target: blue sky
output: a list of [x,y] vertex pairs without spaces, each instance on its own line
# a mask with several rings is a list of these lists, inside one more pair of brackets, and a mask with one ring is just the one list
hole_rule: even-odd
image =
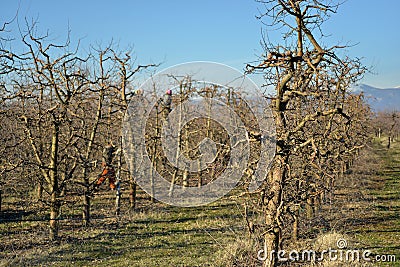
[[[263,25],[255,17],[264,6],[252,0],[207,0],[199,1],[179,0],[163,1],[159,0],[107,1],[102,0],[92,1],[8,0],[1,0],[0,23],[12,19],[18,9],[18,20],[20,25],[24,25],[24,18],[38,19],[40,31],[49,30],[52,39],[64,41],[69,27],[71,30],[72,40],[82,39],[82,46],[87,47],[91,44],[106,44],[112,39],[120,44],[121,49],[133,45],[139,64],[162,62],[161,68],[189,61],[199,60],[220,62],[242,70],[246,62],[255,61],[262,51],[260,43]],[[400,7],[400,0],[369,1],[365,0],[349,0],[340,7],[338,14],[333,15],[323,28],[329,37],[323,41],[327,44],[346,43],[358,44],[348,49],[348,55],[363,58],[363,64],[371,66],[375,75],[367,74],[362,82],[380,88],[400,86],[400,57],[398,52],[400,43],[398,11]],[[277,43],[282,41],[274,34],[272,41]],[[16,29],[16,22],[8,29]]]

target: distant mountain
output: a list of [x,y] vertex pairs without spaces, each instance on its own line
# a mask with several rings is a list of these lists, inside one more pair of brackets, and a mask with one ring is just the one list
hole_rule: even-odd
[[355,93],[363,92],[366,100],[371,106],[374,111],[391,111],[396,110],[400,111],[400,86],[393,88],[387,88],[383,89],[377,88],[364,84],[360,84],[352,89]]

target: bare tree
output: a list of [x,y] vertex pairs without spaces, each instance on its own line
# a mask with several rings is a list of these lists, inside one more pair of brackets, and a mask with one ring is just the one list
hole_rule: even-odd
[[[246,69],[250,72],[262,71],[268,84],[274,87],[276,93],[272,97],[271,107],[273,111],[277,130],[277,148],[272,168],[267,180],[264,225],[264,250],[269,252],[278,250],[281,244],[282,228],[282,217],[285,205],[284,200],[293,155],[300,149],[308,149],[310,154],[310,160],[318,155],[316,135],[308,126],[319,121],[347,117],[343,108],[343,104],[349,85],[357,80],[364,71],[357,60],[352,60],[348,58],[341,59],[334,53],[339,46],[324,48],[315,37],[315,33],[330,14],[335,12],[339,5],[331,4],[325,4],[319,1],[297,1],[293,0],[283,1],[274,1],[259,1],[265,5],[265,12],[259,17],[266,20],[267,27],[276,27],[288,29],[283,38],[285,46],[271,44],[265,38],[264,45],[266,54],[258,65],[248,65]],[[275,255],[264,262],[265,266],[273,266],[277,264]],[[328,136],[331,131],[331,127],[326,127],[324,135]]]
[[85,60],[77,56],[75,51],[69,52],[69,41],[62,45],[58,45],[47,41],[48,35],[35,36],[35,24],[27,25],[27,30],[22,36],[22,42],[26,50],[21,53],[13,52],[14,64],[14,71],[7,81],[12,88],[6,91],[6,98],[15,106],[16,114],[12,115],[20,118],[20,125],[24,130],[27,137],[26,140],[31,148],[30,152],[32,156],[27,164],[36,167],[46,186],[45,191],[49,196],[49,200],[43,200],[50,206],[50,240],[58,239],[58,219],[61,203],[61,193],[68,181],[70,181],[77,167],[77,161],[73,153],[73,145],[77,140],[71,117],[72,108],[74,104],[74,99],[85,83],[80,71],[80,66]]
[[[75,145],[77,158],[82,172],[82,176],[77,183],[83,186],[83,218],[86,225],[90,223],[91,200],[99,182],[96,172],[97,162],[106,146],[111,145],[116,147],[117,157],[113,157],[108,160],[103,159],[101,174],[108,168],[112,168],[111,174],[117,176],[108,178],[117,179],[115,187],[112,181],[112,189],[116,189],[116,213],[119,214],[121,197],[120,186],[121,179],[123,174],[129,174],[122,157],[121,130],[122,120],[130,100],[134,93],[133,87],[130,84],[135,74],[144,69],[155,66],[154,64],[144,65],[140,65],[133,69],[134,61],[131,57],[131,51],[118,52],[113,43],[111,43],[105,48],[93,48],[86,65],[86,69],[83,70],[87,81],[86,85],[82,87],[82,91],[76,99],[74,116],[73,120],[80,125],[76,134],[79,140]],[[133,181],[130,186],[136,186]]]
[[[137,64],[136,60],[131,49],[124,51],[120,51],[115,48],[111,48],[111,59],[114,64],[114,68],[113,73],[116,78],[112,80],[112,85],[111,87],[114,91],[110,99],[110,104],[114,107],[110,113],[114,114],[113,118],[110,118],[115,135],[114,136],[119,151],[118,164],[118,175],[117,179],[122,180],[123,175],[128,176],[129,186],[130,209],[134,209],[136,205],[136,195],[137,187],[135,174],[129,172],[128,168],[124,159],[122,156],[122,122],[129,105],[133,97],[136,93],[140,92],[140,88],[135,90],[133,82],[136,75],[146,70],[151,70],[159,66],[159,64]],[[118,191],[119,185],[118,183],[116,202],[116,213],[119,214],[120,197],[121,193]]]
[[375,114],[374,121],[374,127],[375,133],[378,138],[381,138],[382,135],[385,135],[387,139],[387,145],[386,145],[388,149],[391,147],[391,143],[397,139],[400,131],[399,132],[400,126],[400,116],[398,111],[380,111]]

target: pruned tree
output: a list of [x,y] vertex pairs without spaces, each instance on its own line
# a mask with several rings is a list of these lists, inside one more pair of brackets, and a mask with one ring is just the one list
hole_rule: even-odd
[[[131,49],[127,49],[126,51],[121,51],[115,48],[112,48],[110,57],[114,67],[113,73],[115,78],[112,81],[111,88],[113,91],[110,101],[110,115],[114,114],[113,118],[110,118],[110,122],[114,131],[114,138],[120,152],[118,159],[118,168],[119,180],[123,175],[128,176],[130,209],[134,210],[136,206],[136,196],[137,188],[135,173],[130,173],[124,158],[122,155],[122,122],[129,105],[132,100],[134,95],[140,92],[140,88],[135,88],[134,80],[139,73],[142,73],[147,70],[153,70],[159,66],[159,64],[152,63],[148,64],[138,64]],[[120,193],[117,193],[116,204],[116,213],[119,214],[119,203]]]
[[[285,209],[285,198],[287,191],[288,179],[292,174],[293,159],[299,151],[307,152],[303,156],[308,165],[312,165],[323,148],[323,138],[330,138],[333,131],[329,121],[334,120],[343,123],[347,122],[340,117],[350,120],[349,115],[345,113],[344,104],[349,86],[360,78],[364,70],[359,61],[348,58],[339,58],[336,52],[341,46],[325,47],[316,38],[321,25],[331,13],[335,13],[339,5],[320,1],[298,0],[259,1],[265,6],[265,10],[260,17],[267,27],[276,27],[287,30],[282,37],[282,44],[272,44],[265,37],[263,42],[265,53],[258,64],[247,65],[247,72],[260,72],[264,74],[267,86],[271,86],[275,92],[271,99],[271,108],[274,114],[277,132],[277,142],[276,153],[271,171],[266,182],[265,193],[264,219],[263,228],[264,250],[269,252],[278,250],[281,245],[283,224],[282,219]],[[273,266],[277,264],[275,253],[265,261],[264,266]],[[305,179],[304,187],[312,187],[316,179],[310,176],[311,180]],[[300,184],[304,178],[299,172],[301,179]],[[303,163],[299,167],[305,167]]]
[[373,119],[374,121],[374,128],[376,137],[381,138],[383,134],[387,139],[387,145],[386,145],[388,149],[391,147],[391,143],[397,139],[400,131],[400,112],[399,112],[395,110],[393,111],[381,111],[376,113]]
[[[5,147],[12,147],[16,153],[22,152],[19,157],[1,157],[1,173],[5,173],[10,169],[19,172],[18,179],[25,179],[24,172],[29,170],[32,174],[27,176],[38,186],[38,199],[50,208],[50,239],[57,239],[60,208],[67,200],[66,195],[82,195],[82,211],[84,224],[89,224],[90,218],[91,201],[99,176],[98,163],[101,158],[103,148],[109,143],[114,142],[120,152],[117,161],[118,177],[129,174],[123,159],[121,143],[122,119],[135,90],[132,83],[136,73],[151,67],[156,67],[157,64],[137,65],[130,49],[126,51],[119,51],[113,43],[102,49],[91,48],[88,53],[83,53],[78,46],[72,47],[68,35],[65,43],[57,44],[51,40],[48,33],[40,35],[35,23],[26,23],[25,31],[21,32],[22,50],[7,50],[1,41],[0,54],[0,87],[1,114],[7,123],[3,128],[8,130],[9,135],[4,135]],[[131,187],[135,179],[131,178]],[[117,211],[120,204],[117,200]],[[5,150],[3,156],[8,154]]]
[[73,147],[77,140],[71,115],[75,98],[85,84],[85,80],[80,71],[80,66],[86,59],[78,57],[76,51],[69,52],[69,41],[61,45],[55,44],[48,41],[48,35],[36,35],[35,23],[27,26],[26,32],[22,34],[22,42],[25,48],[23,52],[11,52],[14,59],[13,66],[13,71],[7,78],[7,85],[4,92],[4,97],[13,108],[15,114],[7,114],[21,119],[17,127],[24,130],[26,136],[25,140],[30,147],[29,156],[24,163],[26,168],[30,168],[33,172],[37,171],[40,182],[45,184],[44,190],[49,197],[42,200],[49,205],[50,212],[50,240],[58,239],[58,222],[61,204],[61,194],[65,186],[72,178],[77,166],[77,159],[74,155]]

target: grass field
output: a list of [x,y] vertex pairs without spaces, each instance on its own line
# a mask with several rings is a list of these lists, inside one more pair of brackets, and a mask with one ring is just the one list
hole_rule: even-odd
[[[332,214],[326,216],[331,221],[332,231],[343,234],[348,240],[348,249],[356,249],[360,251],[370,250],[372,253],[370,257],[374,261],[372,266],[400,266],[400,142],[394,143],[389,151],[384,140],[376,140],[368,150],[364,151],[350,171],[343,178],[343,180],[338,182],[336,193],[336,201],[332,210]],[[381,257],[386,257],[386,261],[395,254],[396,261],[384,262],[378,262],[374,260],[377,255]]]
[[355,211],[354,222],[351,227],[347,232],[354,235],[359,242],[357,246],[361,248],[369,249],[376,254],[387,255],[395,255],[397,261],[384,264],[382,263],[376,265],[389,266],[400,266],[400,142],[393,143],[392,148],[388,151],[380,140],[379,143],[374,145],[374,150],[381,161],[381,165],[377,170],[377,175],[367,177],[370,183],[363,187],[361,191],[364,197],[360,202],[362,208],[360,212]]
[[[3,210],[0,214],[0,266],[215,266],[223,264],[221,260],[225,254],[232,253],[231,247],[246,235],[241,205],[233,199],[225,198],[207,206],[194,208],[181,208],[169,206],[159,203],[154,204],[149,202],[143,193],[140,195],[138,211],[133,212],[123,209],[122,214],[118,219],[113,216],[112,208],[114,199],[112,191],[105,191],[96,197],[93,206],[93,221],[91,226],[83,227],[79,219],[80,210],[64,208],[64,214],[68,214],[70,219],[61,222],[60,239],[57,243],[50,243],[47,239],[47,222],[35,221],[5,222],[5,218],[27,219],[38,218],[44,215],[46,211],[25,206],[26,211],[17,212],[25,203],[15,203],[14,199],[9,197],[4,199]],[[377,140],[369,151],[361,156],[352,169],[338,184],[338,188],[336,192],[337,200],[332,206],[326,206],[319,216],[325,217],[329,222],[328,229],[303,229],[303,231],[314,231],[318,237],[326,235],[326,231],[340,233],[348,238],[349,248],[372,251],[374,256],[379,254],[396,255],[397,262],[382,264],[382,266],[400,266],[400,143],[393,143],[393,147],[388,151],[382,142]],[[303,243],[316,242],[303,236]],[[123,198],[123,203],[127,204],[127,199]]]
[[[226,244],[234,242],[244,229],[241,208],[233,201],[226,199],[204,207],[190,208],[181,208],[169,206],[160,203],[152,204],[142,199],[145,204],[135,213],[126,213],[119,218],[96,216],[90,227],[82,227],[80,221],[68,220],[62,222],[60,241],[55,244],[50,244],[47,240],[47,227],[45,222],[14,222],[0,223],[0,266],[149,266],[212,266],[215,261],[215,252],[223,249]],[[103,214],[113,204],[113,195],[108,193],[108,198],[102,198],[102,203],[96,203],[95,206],[104,206]],[[23,218],[28,218],[33,215],[28,215]]]

